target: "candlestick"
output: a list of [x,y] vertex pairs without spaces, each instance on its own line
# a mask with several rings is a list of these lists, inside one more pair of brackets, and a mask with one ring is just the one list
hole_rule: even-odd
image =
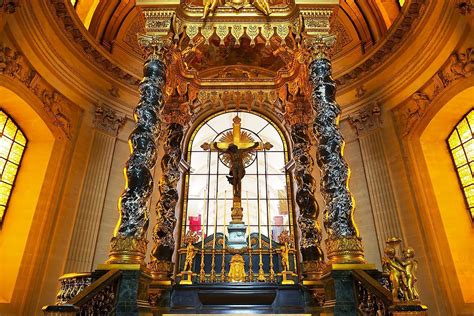
[[211,270],[211,274],[210,278],[211,282],[216,282],[215,260],[215,250],[216,244],[217,224],[218,212],[217,195],[216,197],[215,212],[214,229],[213,244],[212,251]]
[[[205,244],[205,240],[204,242],[205,236],[205,231],[204,224],[207,222],[204,220],[206,212],[205,214],[204,210],[201,219],[201,256],[200,269],[199,280],[201,283],[205,282],[205,273],[204,264],[205,250],[204,251]],[[204,193],[204,201],[206,201],[206,192],[207,190],[205,188]],[[204,206],[203,211],[205,208]]]
[[269,280],[271,282],[275,282],[275,277],[273,259],[273,251],[272,244],[273,240],[272,229],[272,225],[270,215],[268,211],[267,213],[267,217],[269,229],[269,244],[270,268],[269,275],[270,273]]
[[224,218],[223,233],[222,244],[223,242],[222,254],[222,258],[221,277],[221,282],[225,282],[226,277],[225,274],[225,259],[226,245],[225,241],[226,221],[226,192],[228,191],[225,191],[224,198]]
[[253,270],[252,254],[251,235],[250,215],[249,201],[248,196],[248,191],[246,191],[246,202],[247,216],[248,236],[248,244],[249,272],[248,276],[249,278],[249,282],[253,282],[254,277]]
[[[262,251],[262,240],[261,231],[260,212],[260,204],[261,203],[257,202],[258,208],[257,206],[258,216],[258,224],[259,244],[259,269],[258,276],[257,280],[260,282],[264,282],[265,281],[265,277],[263,268]],[[258,192],[259,193],[259,188],[257,188]],[[258,194],[257,194],[258,197],[260,195]]]

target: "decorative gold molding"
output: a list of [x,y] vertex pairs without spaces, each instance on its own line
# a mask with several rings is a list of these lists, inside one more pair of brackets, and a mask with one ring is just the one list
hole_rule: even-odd
[[73,138],[73,132],[77,124],[71,120],[72,115],[71,110],[73,106],[67,99],[67,98],[54,88],[40,75],[37,72],[27,60],[24,55],[12,48],[8,47],[4,47],[0,45],[0,74],[15,80],[19,82],[35,94],[43,105],[44,110],[54,125],[60,128],[69,141]]
[[345,264],[356,263],[365,264],[366,262],[364,258],[362,245],[361,238],[354,236],[341,237],[331,239],[329,238],[325,240],[328,260],[333,264]]
[[109,258],[105,264],[135,264],[144,265],[144,260],[146,252],[148,242],[145,238],[139,239],[132,236],[127,236],[117,235],[111,239],[110,245],[111,247],[109,254]]

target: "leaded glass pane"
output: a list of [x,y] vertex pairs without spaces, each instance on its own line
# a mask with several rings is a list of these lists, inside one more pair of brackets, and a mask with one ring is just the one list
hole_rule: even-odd
[[471,110],[457,125],[451,134],[448,139],[448,143],[451,153],[465,197],[471,218],[474,220],[474,135],[474,110]]

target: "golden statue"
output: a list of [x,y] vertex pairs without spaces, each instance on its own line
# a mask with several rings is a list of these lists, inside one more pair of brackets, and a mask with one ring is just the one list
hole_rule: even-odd
[[418,266],[417,260],[414,259],[414,250],[411,246],[403,250],[403,259],[402,264],[404,267],[404,272],[405,276],[404,281],[405,289],[404,291],[406,299],[412,301],[419,299],[419,295],[415,286],[417,279],[415,274],[417,269],[417,264]]
[[186,252],[186,256],[183,271],[192,271],[192,266],[194,258],[196,255],[197,251],[195,247],[192,245],[195,243],[199,240],[199,237],[196,232],[189,230],[186,234],[185,239],[184,237],[184,242],[187,243]]
[[389,275],[389,279],[391,284],[391,289],[394,302],[400,302],[399,293],[400,289],[403,293],[403,301],[415,301],[419,300],[419,295],[415,286],[416,280],[417,261],[414,258],[414,250],[411,246],[403,250],[403,259],[396,255],[396,247],[400,246],[401,240],[394,237],[387,240],[387,246],[384,251],[385,255],[382,260],[383,272]]
[[385,255],[382,260],[383,272],[389,275],[389,279],[391,284],[391,289],[393,300],[397,303],[399,300],[398,292],[403,283],[402,278],[404,273],[404,269],[396,256],[396,249],[392,246],[387,246],[384,251]]
[[196,250],[192,243],[190,242],[189,242],[186,249],[186,257],[183,269],[183,271],[192,271],[192,267],[193,261],[196,255]]
[[268,0],[226,0],[224,3],[224,0],[204,0],[203,5],[204,3],[204,10],[203,14],[202,19],[206,19],[211,12],[213,13],[218,6],[224,5],[233,7],[235,10],[239,10],[243,7],[250,5],[253,5],[256,9],[260,11],[265,15],[270,15],[272,12],[269,5]]
[[289,251],[290,249],[287,243],[286,243],[281,246],[280,247],[280,251],[282,267],[282,271],[288,271],[289,267]]
[[230,269],[228,275],[230,282],[244,282],[247,276],[245,272],[245,265],[243,257],[239,254],[235,254],[232,258],[230,264]]

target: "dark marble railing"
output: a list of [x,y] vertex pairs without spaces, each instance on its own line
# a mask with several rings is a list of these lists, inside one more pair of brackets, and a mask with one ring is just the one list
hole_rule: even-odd
[[117,303],[119,284],[122,272],[118,270],[111,270],[81,289],[81,286],[86,284],[89,280],[92,281],[93,277],[89,274],[64,275],[60,280],[61,284],[61,288],[58,294],[58,298],[57,305],[52,305],[43,307],[44,315],[50,316],[79,315],[109,315],[113,314]]

